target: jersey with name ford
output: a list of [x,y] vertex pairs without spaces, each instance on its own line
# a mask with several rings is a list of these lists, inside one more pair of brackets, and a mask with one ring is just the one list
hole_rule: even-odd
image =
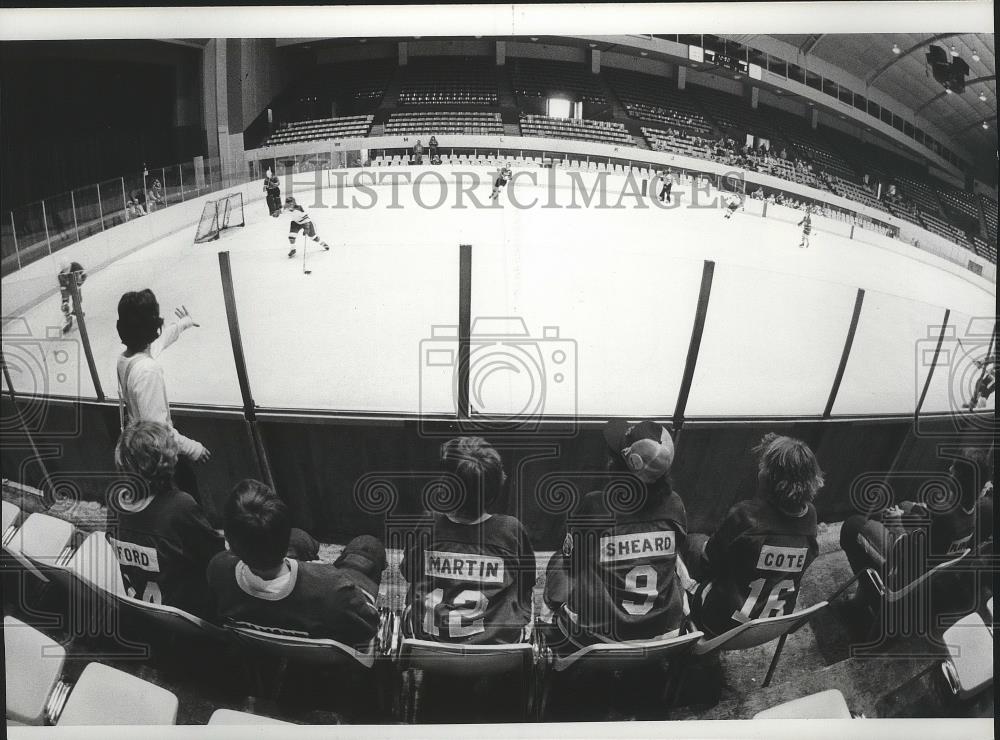
[[663,481],[646,489],[653,499],[640,510],[632,512],[611,511],[604,491],[592,492],[585,497],[568,522],[568,529],[572,537],[572,552],[568,554],[571,584],[568,607],[578,615],[581,629],[595,637],[612,641],[649,639],[680,628],[683,616],[682,592],[676,573],[676,558],[686,539],[686,512],[681,498]]
[[731,508],[719,529],[709,540],[705,547],[706,567],[710,577],[699,589],[696,613],[699,628],[711,634],[717,635],[752,619],[785,615],[793,611],[803,573],[818,553],[816,510],[810,503],[803,514],[797,517],[783,512],[762,498],[740,501]]
[[129,511],[116,508],[117,514],[109,512],[107,539],[119,563],[127,594],[143,601],[173,606],[203,616],[212,612],[205,575],[208,561],[224,548],[223,538],[212,528],[195,499],[183,491],[171,490],[157,494],[143,510]]
[[409,585],[408,601],[412,609],[411,621],[414,636],[424,640],[473,644],[506,643],[517,642],[524,626],[530,618],[533,586],[536,579],[534,553],[526,532],[518,519],[495,513],[488,520],[475,524],[458,524],[439,514],[433,517],[432,531],[424,544],[415,545],[406,552],[400,568]]

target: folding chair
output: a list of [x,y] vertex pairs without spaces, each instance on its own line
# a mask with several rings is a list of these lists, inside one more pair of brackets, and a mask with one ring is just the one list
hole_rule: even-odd
[[0,532],[5,543],[8,537],[13,534],[12,530],[21,515],[21,511],[19,507],[14,504],[4,500],[2,502],[2,526],[0,526]]
[[268,717],[227,709],[217,709],[211,716],[207,724],[210,725],[240,725],[244,726],[265,725],[292,725],[293,723],[283,721]]
[[852,715],[843,695],[839,690],[831,689],[786,702],[757,713],[753,716],[753,720],[798,719],[851,719]]
[[786,636],[797,630],[828,605],[828,601],[822,601],[808,608],[782,616],[750,620],[716,637],[702,640],[695,644],[691,652],[692,656],[701,657],[719,652],[746,649],[766,644],[775,640],[779,641],[762,684],[763,688],[769,686],[782,652]]
[[63,647],[43,633],[13,617],[4,617],[4,627],[6,694],[6,717],[10,723],[29,725],[45,725],[47,704],[62,674],[66,653]]
[[8,540],[4,540],[4,551],[15,559],[27,571],[43,582],[48,582],[45,572],[65,561],[71,553],[70,546],[75,529],[72,523],[40,512],[30,515]]
[[280,634],[226,624],[223,629],[237,646],[245,649],[250,655],[278,660],[278,667],[273,676],[272,684],[269,691],[259,664],[251,664],[251,671],[254,675],[258,693],[267,699],[276,700],[280,694],[289,665],[300,664],[321,668],[370,671],[374,666],[379,650],[378,640],[374,639],[361,649],[330,639],[309,638]]
[[179,699],[168,690],[124,672],[99,663],[89,663],[71,689],[63,706],[53,706],[53,720],[58,726],[77,725],[99,726],[104,725],[175,725]]
[[943,638],[948,651],[948,657],[942,662],[941,667],[947,683],[953,694],[963,701],[970,699],[993,685],[993,634],[979,614],[973,613],[964,617],[945,631]]
[[[971,549],[965,549],[956,556],[933,567],[896,589],[887,586],[878,572],[870,567],[858,575],[872,589],[879,599],[879,604],[875,605],[876,610],[890,608],[897,612],[908,609],[905,604],[921,597],[932,585],[934,580],[947,573],[959,570],[958,566],[970,555]],[[906,546],[904,542],[909,538],[905,536],[897,540],[893,547],[901,554]],[[872,629],[876,628],[879,615],[878,611],[873,615]]]
[[519,642],[507,644],[466,645],[428,641],[401,636],[401,616],[391,613],[390,618],[396,622],[391,631],[397,640],[397,647],[390,652],[395,656],[396,666],[402,679],[401,696],[402,702],[401,711],[403,722],[412,723],[416,720],[416,684],[412,671],[419,670],[436,675],[472,680],[485,676],[495,676],[519,673],[523,687],[522,698],[523,717],[527,720],[536,716],[538,683],[537,669],[542,659],[542,650],[536,639],[532,620],[525,625]]
[[557,674],[582,673],[610,674],[659,663],[673,664],[687,655],[704,635],[700,630],[681,635],[651,640],[591,644],[565,656],[556,655],[549,647],[545,651],[544,673],[537,716],[542,718],[548,702],[552,681]]

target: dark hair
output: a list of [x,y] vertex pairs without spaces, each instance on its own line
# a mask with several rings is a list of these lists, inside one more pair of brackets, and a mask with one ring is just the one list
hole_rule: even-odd
[[163,325],[163,320],[160,316],[159,306],[155,296],[149,288],[135,292],[128,292],[121,296],[118,306],[118,315],[117,330],[123,344],[132,352],[142,350],[159,336]]
[[759,455],[758,478],[761,493],[780,509],[794,513],[815,499],[817,493],[824,483],[823,473],[813,452],[804,441],[768,432],[761,440],[759,444],[753,451]]
[[994,470],[993,453],[992,445],[965,447],[961,449],[951,467],[951,471],[959,487],[961,504],[967,509],[974,503],[987,482],[992,482]]
[[231,551],[251,568],[266,569],[275,567],[281,563],[287,552],[290,538],[291,525],[287,506],[267,485],[252,479],[243,479],[233,489],[224,509],[224,524],[225,536]]
[[486,512],[496,501],[500,494],[506,478],[499,453],[481,437],[458,437],[442,444],[440,450],[440,463],[443,470],[457,477],[462,485],[460,506],[453,512],[466,518],[476,518]]

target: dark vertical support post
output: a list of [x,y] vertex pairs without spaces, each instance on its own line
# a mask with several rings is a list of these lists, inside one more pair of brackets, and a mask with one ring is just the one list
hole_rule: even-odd
[[470,415],[469,387],[470,377],[471,294],[471,244],[462,244],[459,248],[459,321],[458,344],[458,383],[457,412],[459,419],[468,419]]
[[824,419],[830,418],[848,362],[859,321],[865,293],[864,289],[858,289],[851,321],[845,342],[840,362],[823,414]]
[[[43,461],[44,457],[40,454],[30,430],[25,422],[20,409],[12,382],[2,349],[0,349],[0,368],[6,385],[18,426],[25,436],[33,454],[33,458],[41,469],[43,485],[42,489],[44,493],[48,491],[49,474]],[[51,453],[45,457],[51,457]]]
[[683,375],[673,418],[674,429],[679,432],[684,422],[684,415],[695,371],[705,324],[714,274],[715,262],[707,259],[704,263],[700,291]]
[[105,398],[96,366],[86,324],[79,286],[79,273],[70,272],[69,288],[73,301],[73,314],[76,316],[85,355],[98,401],[104,402]]
[[228,252],[218,252],[224,298],[236,370],[244,408],[244,414],[258,471],[263,479],[272,489],[276,490],[273,474],[256,420],[255,413],[256,406],[251,393],[239,326],[229,254]]
[[942,322],[941,329],[935,349],[931,366],[929,370],[917,404],[914,413],[914,423],[919,415],[931,382],[938,360],[950,317],[950,309],[946,309],[944,315]]

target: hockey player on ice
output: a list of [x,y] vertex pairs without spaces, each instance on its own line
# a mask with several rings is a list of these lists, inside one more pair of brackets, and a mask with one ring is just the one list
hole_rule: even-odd
[[809,248],[809,236],[811,232],[811,208],[807,208],[804,217],[797,225],[802,227],[802,239],[798,246],[801,248]]
[[289,259],[296,254],[295,244],[300,231],[307,237],[318,243],[326,250],[330,249],[329,245],[319,237],[309,216],[291,195],[285,199],[284,210],[292,213],[292,219],[290,224],[288,237],[291,248],[288,254]]
[[493,189],[490,198],[496,201],[502,188],[506,186],[509,180],[512,176],[512,168],[510,163],[506,163],[500,170],[496,179],[495,180]]

